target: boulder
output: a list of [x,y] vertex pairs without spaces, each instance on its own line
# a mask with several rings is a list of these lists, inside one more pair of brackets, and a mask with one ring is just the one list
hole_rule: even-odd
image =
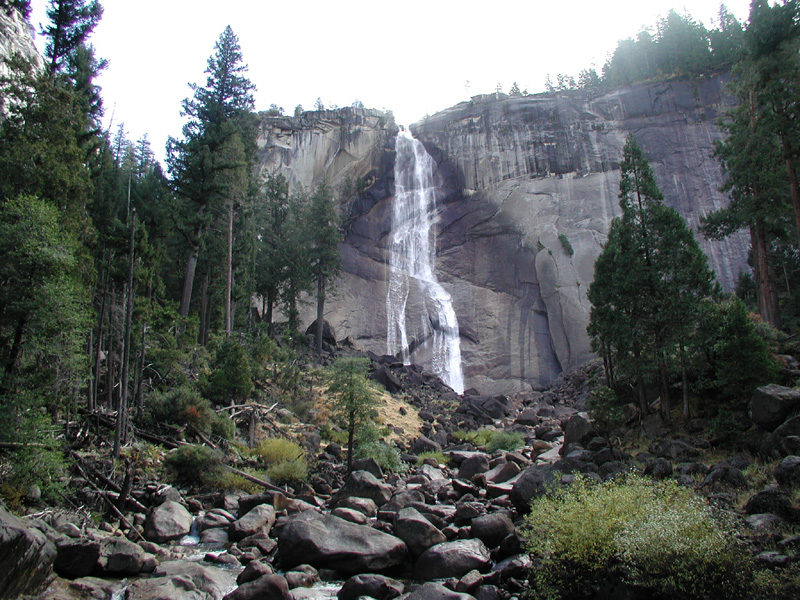
[[430,547],[447,541],[446,536],[417,510],[411,507],[402,509],[395,515],[394,528],[395,535],[404,541],[412,555],[418,556]]
[[791,413],[800,409],[800,392],[793,389],[775,384],[771,384],[758,388],[754,391],[748,406],[748,413],[752,421],[759,426],[769,431],[773,431],[787,419]]
[[216,508],[207,512],[201,517],[197,518],[197,527],[200,532],[205,531],[206,529],[226,527],[227,528],[236,518],[228,511],[220,508]]
[[235,590],[224,597],[224,600],[292,600],[287,581],[283,576],[276,574],[267,574],[253,581],[248,582],[241,585]]
[[502,483],[511,479],[521,472],[521,468],[515,461],[508,461],[495,467],[486,473],[486,478],[488,482],[495,483]]
[[193,520],[193,516],[184,506],[172,500],[168,500],[155,507],[149,514],[144,527],[144,538],[156,543],[163,543],[182,538],[190,532]]
[[475,600],[473,596],[464,593],[460,593],[449,589],[440,583],[428,582],[412,590],[409,594],[405,596],[404,600]]
[[457,473],[456,478],[469,481],[477,474],[484,473],[489,470],[489,461],[487,455],[480,453],[476,453],[463,461]]
[[481,540],[487,547],[492,548],[499,546],[502,541],[514,531],[514,523],[506,513],[502,512],[493,512],[476,518],[472,521],[470,531],[472,536]]
[[543,495],[549,485],[555,483],[554,469],[553,465],[544,464],[542,465],[533,465],[527,468],[516,480],[511,490],[510,498],[516,509],[519,514],[527,514],[530,509],[530,503],[533,498]]
[[352,577],[347,580],[339,591],[337,595],[338,600],[359,600],[357,599],[364,596],[378,600],[390,600],[398,596],[404,592],[404,587],[403,583],[385,576],[376,574],[360,574]]
[[796,455],[800,454],[800,416],[795,416],[789,418],[775,429],[767,438],[761,446],[760,450],[761,454],[772,457],[777,456],[781,457],[791,455]]
[[373,500],[377,506],[381,506],[387,503],[392,497],[392,488],[386,484],[380,481],[372,474],[367,471],[353,471],[345,483],[335,495],[331,499],[331,505],[335,505],[345,498],[352,497],[367,498]]
[[665,458],[656,458],[647,464],[644,470],[644,474],[657,479],[663,479],[672,475],[673,469],[671,462]]
[[362,513],[367,517],[374,517],[377,513],[378,508],[375,502],[368,498],[362,498],[354,496],[344,498],[337,503],[337,508],[346,508],[356,510]]
[[72,539],[68,538],[57,542],[57,554],[54,564],[54,568],[57,574],[62,577],[72,579],[89,576],[95,571],[100,554],[101,546],[99,542],[88,539]]
[[290,517],[280,531],[278,546],[283,568],[287,569],[300,564],[307,563],[319,568],[333,569],[343,574],[353,574],[369,572],[380,572],[396,566],[403,562],[407,553],[406,544],[400,539],[367,526],[354,524],[339,518],[310,511],[306,511]]
[[775,514],[787,520],[800,520],[800,509],[793,507],[790,496],[784,490],[778,489],[765,489],[755,494],[749,498],[744,508],[745,512],[751,515],[755,514],[770,513]]
[[430,452],[441,452],[442,448],[440,444],[423,435],[419,435],[411,444],[411,451],[417,455]]
[[259,533],[268,534],[275,522],[275,511],[273,507],[267,504],[260,504],[252,509],[239,519],[230,524],[228,530],[228,534],[231,541],[239,541],[245,538]]
[[316,583],[320,581],[320,577],[318,572],[313,566],[306,564],[299,565],[284,573],[289,589],[293,589],[303,587],[311,587]]
[[749,485],[744,475],[740,469],[725,465],[720,465],[711,470],[701,483],[699,487],[712,487],[721,485],[741,489],[747,489]]
[[566,425],[564,432],[563,448],[567,448],[570,444],[578,444],[595,436],[592,421],[588,414],[589,413],[581,412],[571,416]]
[[228,570],[187,561],[169,561],[163,563],[156,568],[151,578],[138,579],[129,586],[126,597],[127,600],[150,600],[154,599],[163,600],[221,600],[225,594],[235,587],[235,580],[232,574]]
[[474,569],[484,572],[490,568],[491,560],[488,549],[479,539],[467,539],[441,543],[430,548],[421,555],[414,565],[413,576],[414,580],[427,581],[449,578],[460,578]]
[[122,537],[109,537],[101,542],[100,556],[98,560],[98,565],[101,571],[108,574],[123,576],[136,575],[142,572],[148,556],[140,546]]
[[[336,347],[337,342],[334,329],[328,321],[323,319],[322,336],[323,342],[333,347]],[[316,340],[317,328],[317,322],[315,319],[310,326],[307,328],[305,334],[313,336]]]
[[658,457],[666,458],[683,461],[693,458],[699,455],[699,451],[693,446],[681,440],[670,439],[668,440],[663,440],[652,443],[649,447],[649,452]]
[[788,486],[800,484],[800,456],[795,456],[791,455],[783,458],[780,464],[775,468],[774,473],[775,478],[779,484]]
[[36,529],[30,528],[21,520],[0,506],[0,598],[12,598],[28,595],[35,595],[44,590],[53,578],[53,564],[57,554],[56,546]]

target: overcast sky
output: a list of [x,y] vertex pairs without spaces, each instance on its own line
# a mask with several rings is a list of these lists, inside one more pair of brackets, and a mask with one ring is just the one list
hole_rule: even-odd
[[[325,105],[347,106],[359,99],[366,107],[393,110],[398,122],[408,124],[481,93],[493,92],[498,84],[507,92],[514,81],[532,93],[542,91],[548,72],[554,80],[558,72],[577,76],[580,70],[595,65],[599,71],[619,39],[635,36],[643,27],[652,27],[671,7],[711,27],[718,14],[719,0],[404,0],[396,3],[385,0],[299,0],[279,2],[244,0],[100,0],[106,11],[91,40],[99,56],[110,62],[101,79],[107,124],[123,125],[133,141],[147,133],[157,158],[163,159],[167,136],[179,137],[183,120],[180,116],[180,101],[191,94],[188,83],[206,84],[206,62],[224,28],[229,24],[238,37],[251,80],[257,86],[256,109],[265,111],[273,102],[291,114],[298,103],[310,111],[319,96]],[[47,0],[32,0],[31,20],[36,29],[46,21]],[[741,20],[746,21],[750,0],[729,0],[724,3]]]

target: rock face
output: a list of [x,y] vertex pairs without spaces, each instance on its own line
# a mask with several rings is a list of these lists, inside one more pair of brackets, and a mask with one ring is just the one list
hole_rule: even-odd
[[[590,307],[586,295],[611,219],[618,214],[619,159],[627,135],[634,132],[653,168],[666,200],[696,228],[702,215],[727,203],[719,189],[723,174],[712,154],[713,142],[722,137],[715,120],[729,105],[723,90],[728,77],[718,76],[697,80],[632,86],[594,97],[582,92],[509,98],[502,94],[473,98],[411,127],[436,162],[438,240],[436,269],[439,280],[452,297],[458,319],[466,387],[487,395],[524,390],[549,383],[560,372],[585,362],[592,356],[586,329]],[[271,118],[262,122],[262,171],[282,171],[292,183],[312,187],[325,176],[337,187],[361,177],[360,194],[342,201],[347,233],[342,247],[344,268],[338,296],[326,303],[326,318],[342,338],[348,336],[376,354],[386,353],[386,295],[389,273],[387,251],[390,235],[393,192],[393,124],[372,111],[345,109],[304,114],[301,119]],[[698,238],[724,287],[731,287],[745,264],[747,242],[742,235],[717,244]]]
[[0,507],[0,598],[13,598],[25,595],[35,595],[44,590],[53,577],[53,564],[56,557],[56,547],[40,531],[28,527],[18,518]]
[[[19,54],[29,61],[36,67],[41,67],[42,61],[33,41],[32,26],[15,10],[8,12],[0,9],[0,59],[13,56],[15,54]],[[4,63],[0,60],[0,76],[7,75],[7,69]]]

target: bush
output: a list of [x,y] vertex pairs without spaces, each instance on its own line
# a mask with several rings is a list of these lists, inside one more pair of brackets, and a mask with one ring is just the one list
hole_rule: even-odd
[[715,519],[705,501],[672,481],[655,482],[646,478],[631,476],[595,485],[579,475],[571,485],[554,489],[532,502],[524,531],[528,551],[542,560],[542,567],[536,569],[531,579],[538,593],[547,598],[594,598],[600,591],[620,587],[635,588],[638,595],[654,598],[689,598],[746,597],[752,590],[753,563],[749,555],[735,545],[735,535],[731,527]]
[[202,488],[215,486],[220,477],[224,473],[221,453],[205,446],[193,445],[180,446],[176,451],[169,454],[164,461],[165,475],[168,480],[180,484]]
[[209,401],[201,396],[199,392],[187,384],[170,390],[164,393],[156,392],[148,399],[145,412],[140,419],[147,425],[156,428],[164,424],[169,424],[179,427],[189,425],[204,435],[214,434],[227,439],[231,439],[235,432],[235,426],[226,412],[217,414]]
[[417,464],[418,466],[422,465],[427,458],[434,458],[438,464],[448,466],[450,459],[449,455],[446,455],[441,452],[424,452],[419,454],[417,458]]
[[244,348],[236,341],[228,338],[219,348],[216,355],[215,367],[209,378],[206,394],[210,399],[218,404],[226,404],[231,400],[240,403],[248,399],[254,388],[251,376],[250,362]]
[[408,471],[408,465],[402,461],[400,453],[398,449],[381,441],[371,441],[357,446],[354,456],[358,459],[365,458],[373,458],[384,471],[395,473],[400,473]]
[[590,415],[600,428],[604,430],[609,431],[621,426],[625,423],[625,417],[616,394],[613,389],[603,386],[592,391],[589,396],[587,403],[587,408]]
[[276,463],[270,466],[267,470],[267,474],[271,480],[278,484],[307,481],[308,475],[308,470],[306,461],[303,457],[293,460],[287,460]]
[[458,430],[453,433],[453,437],[457,440],[474,444],[477,447],[483,447],[489,452],[493,452],[497,450],[503,450],[512,451],[524,445],[524,439],[521,433],[500,431],[488,429],[480,429],[476,431],[468,431]]
[[286,483],[294,481],[305,481],[308,476],[306,457],[306,452],[299,444],[291,440],[283,438],[268,438],[261,441],[251,454],[259,456],[267,465],[267,475],[277,483]]
[[561,243],[564,250],[570,256],[574,256],[574,250],[569,240],[565,234],[559,234],[558,238]]

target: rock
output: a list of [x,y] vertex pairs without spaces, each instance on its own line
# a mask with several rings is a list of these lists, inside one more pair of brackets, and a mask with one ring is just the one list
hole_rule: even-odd
[[381,482],[373,475],[366,471],[353,471],[350,476],[342,487],[331,499],[331,505],[335,505],[343,499],[352,496],[371,499],[379,507],[388,502],[392,496],[392,490],[390,486]]
[[487,547],[478,539],[469,539],[442,543],[428,549],[419,557],[414,566],[413,576],[415,580],[428,581],[453,577],[459,578],[474,569],[485,571],[489,569],[491,561]]
[[252,509],[239,519],[229,525],[228,534],[231,541],[239,541],[247,537],[259,533],[268,534],[275,522],[275,511],[272,506],[265,504],[260,504]]
[[342,499],[337,502],[337,508],[346,508],[356,510],[370,518],[376,516],[378,509],[376,503],[372,500],[368,498],[362,498],[354,496],[350,496]]
[[317,570],[309,564],[304,564],[295,567],[292,569],[284,573],[288,586],[290,590],[295,588],[304,587],[310,587],[321,580]]
[[225,528],[213,528],[204,530],[200,533],[200,537],[199,539],[200,543],[210,545],[223,545],[228,543],[229,539],[227,527]]
[[145,539],[157,543],[163,543],[182,538],[190,532],[193,521],[193,517],[183,505],[171,500],[167,500],[151,510],[145,523],[144,534]]
[[494,512],[475,518],[471,524],[471,532],[472,536],[479,539],[489,548],[494,548],[500,545],[503,540],[514,531],[514,524],[507,514],[500,512]]
[[755,494],[749,498],[744,508],[745,512],[750,515],[764,513],[771,513],[776,514],[785,519],[790,520],[794,520],[800,517],[800,510],[793,507],[791,499],[785,491],[777,489],[765,489]]
[[404,600],[476,600],[468,594],[456,592],[447,588],[443,584],[432,582],[428,582],[412,590],[409,594],[404,597]]
[[239,585],[258,579],[263,576],[266,575],[274,574],[274,569],[270,563],[259,560],[255,560],[248,563],[242,572],[237,576],[236,583]]
[[[334,329],[328,321],[323,319],[322,336],[323,342],[335,348],[337,341]],[[317,328],[317,322],[316,320],[306,329],[305,334],[313,336],[316,340]]]
[[105,600],[111,598],[122,598],[123,592],[123,582],[114,580],[105,580],[94,577],[82,577],[74,580],[56,579],[43,594],[36,597],[42,600]]
[[489,470],[489,462],[488,458],[485,454],[477,453],[463,461],[456,476],[459,479],[469,481],[477,474],[484,473]]
[[701,483],[699,487],[707,487],[721,485],[742,489],[747,489],[749,485],[744,475],[740,469],[733,467],[724,465],[713,468]]
[[377,600],[390,600],[402,594],[405,586],[401,582],[382,575],[374,574],[360,574],[352,577],[347,580],[339,591],[337,595],[338,600],[357,600],[361,597],[365,596]]
[[262,575],[259,579],[242,584],[235,590],[224,597],[224,600],[292,600],[287,581],[283,576],[275,574]]
[[534,465],[526,469],[515,482],[510,493],[510,498],[516,509],[519,514],[527,514],[530,509],[530,503],[533,498],[544,494],[547,487],[555,483],[554,468],[552,465]]
[[583,412],[573,415],[567,422],[564,432],[564,449],[571,444],[577,443],[580,444],[583,440],[587,440],[595,435],[591,419],[587,413]]
[[783,520],[777,515],[770,513],[763,513],[759,514],[754,514],[745,518],[745,523],[752,529],[758,531],[767,531],[781,527],[783,524]]
[[111,537],[104,540],[101,544],[100,556],[98,562],[99,569],[104,573],[123,576],[136,575],[142,572],[147,556],[140,546],[124,538],[118,537]]
[[521,472],[521,468],[515,461],[509,461],[492,469],[486,473],[487,481],[493,483],[502,483],[511,479]]
[[0,506],[0,598],[13,598],[25,595],[35,595],[43,591],[53,578],[53,566],[57,553],[55,545],[36,529],[27,527],[24,522]]
[[420,434],[411,444],[411,451],[415,454],[419,455],[424,453],[441,452],[442,448],[440,444]]
[[403,388],[402,382],[400,380],[387,365],[379,364],[371,375],[370,377],[382,385],[389,393],[394,394],[399,393]]
[[652,477],[656,479],[664,479],[672,475],[673,469],[671,462],[664,458],[657,458],[647,464],[644,470],[644,475]]
[[65,578],[74,579],[91,575],[95,569],[100,556],[101,546],[99,542],[88,539],[66,539],[57,543],[57,553],[54,565],[55,572],[60,576]]
[[126,600],[185,600],[220,600],[230,590],[235,586],[235,580],[232,574],[226,570],[189,561],[169,561],[163,563],[156,568],[151,578],[138,579],[130,585],[126,596]]
[[207,529],[224,527],[227,528],[236,518],[228,511],[220,508],[216,508],[207,512],[201,517],[197,518],[197,527],[200,532],[204,531]]
[[664,440],[652,443],[649,448],[650,453],[658,457],[667,458],[681,461],[690,459],[699,455],[699,451],[693,446],[680,440],[669,439],[671,440]]
[[793,389],[774,384],[770,384],[759,388],[754,391],[748,406],[748,413],[751,420],[759,426],[769,431],[773,431],[786,420],[789,415],[800,408],[800,392]]
[[780,425],[769,435],[761,446],[760,453],[766,456],[777,456],[781,457],[800,454],[800,416],[795,416],[788,419]]
[[308,511],[289,518],[280,532],[278,545],[283,568],[290,568],[296,565],[307,563],[319,568],[333,569],[343,574],[353,574],[369,572],[380,572],[401,564],[405,558],[407,551],[405,543],[400,539],[369,527],[350,523],[336,517],[323,515],[312,511]]
[[756,555],[756,561],[770,568],[784,568],[788,566],[793,562],[791,558],[783,554],[773,551],[763,551]]
[[409,507],[401,509],[396,515],[394,523],[395,535],[404,541],[413,556],[418,556],[430,547],[447,541],[445,535],[417,510]]
[[354,460],[353,463],[353,471],[367,471],[379,480],[383,478],[383,472],[380,466],[374,458],[370,457]]
[[359,525],[364,525],[368,523],[368,517],[361,512],[353,509],[338,507],[331,511],[331,515]]
[[800,484],[800,456],[794,456],[790,455],[783,458],[780,464],[775,468],[774,473],[775,478],[779,484],[788,486]]
[[465,396],[456,410],[456,414],[464,414],[474,417],[480,424],[489,424],[498,419],[501,419],[508,416],[512,408],[510,400],[505,395],[499,395],[495,396]]

